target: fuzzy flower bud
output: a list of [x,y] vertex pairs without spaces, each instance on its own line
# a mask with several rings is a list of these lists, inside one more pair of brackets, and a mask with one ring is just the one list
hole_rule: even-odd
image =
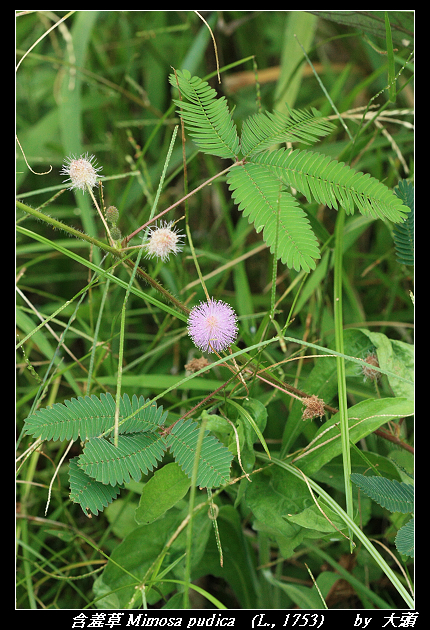
[[147,250],[147,258],[152,258],[154,257],[161,258],[163,262],[169,260],[170,253],[176,254],[182,250],[182,244],[179,240],[184,238],[184,235],[180,234],[173,228],[174,222],[172,221],[168,223],[165,222],[159,226],[155,226],[150,229],[148,241],[144,244]]
[[96,185],[98,177],[97,173],[103,168],[94,166],[96,161],[94,155],[88,156],[88,152],[84,155],[81,155],[78,159],[74,156],[67,158],[60,173],[69,177],[63,183],[70,181],[71,185],[68,190],[77,189],[82,190],[83,194],[86,191],[88,186],[92,188]]
[[238,331],[236,314],[232,307],[224,302],[215,300],[212,298],[207,302],[196,306],[191,310],[188,321],[188,333],[196,346],[203,351],[210,352],[225,350],[233,343],[237,336]]
[[110,231],[112,239],[116,241],[116,240],[120,240],[122,237],[121,231],[115,226],[111,227]]
[[119,214],[118,209],[114,206],[109,206],[106,211],[106,219],[111,223],[114,225],[116,224],[119,218]]

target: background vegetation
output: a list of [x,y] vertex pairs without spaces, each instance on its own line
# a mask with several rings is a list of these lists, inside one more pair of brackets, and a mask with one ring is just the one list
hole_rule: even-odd
[[[168,78],[174,66],[201,77],[212,75],[209,84],[226,97],[238,125],[261,106],[263,110],[316,107],[325,116],[334,116],[330,99],[344,118],[354,142],[336,118],[336,130],[318,144],[316,150],[372,175],[393,189],[401,179],[413,180],[413,65],[409,62],[396,81],[397,95],[387,108],[382,122],[363,124],[361,107],[385,105],[389,96],[390,71],[400,72],[413,48],[413,14],[390,12],[395,57],[388,60],[383,12],[372,12],[372,21],[341,23],[304,12],[248,11],[203,12],[215,35],[223,82],[217,84],[214,48],[208,28],[193,11],[76,11],[41,40],[22,61],[17,73],[17,135],[30,167],[44,176],[30,172],[18,148],[17,159],[18,199],[38,208],[63,188],[60,170],[66,157],[89,152],[103,168],[105,206],[115,205],[119,211],[118,227],[125,236],[147,222],[177,119]],[[44,407],[84,394],[116,393],[120,321],[125,289],[101,279],[76,299],[93,277],[73,253],[100,265],[103,253],[19,211],[18,224],[69,250],[66,256],[48,244],[19,233],[17,242],[18,342],[31,333],[42,319],[58,312],[47,325],[32,334],[17,351],[17,423],[20,455],[33,441],[21,435],[24,420],[36,406]],[[191,576],[201,588],[229,608],[314,607],[311,576],[332,575],[321,587],[328,608],[404,607],[404,602],[385,575],[360,546],[351,555],[347,539],[314,536],[287,550],[262,517],[238,500],[237,489],[218,495],[220,537],[226,564],[221,570],[215,536],[206,513],[193,526],[202,552]],[[314,273],[295,272],[278,262],[274,275],[273,258],[260,236],[235,207],[222,177],[189,199],[189,218],[195,250],[209,293],[231,304],[240,317],[240,348],[260,342],[255,333],[276,300],[276,321],[281,330],[289,320],[288,335],[334,349],[333,261],[336,211],[305,202],[315,232],[327,248]],[[49,510],[45,516],[48,486],[68,444],[48,441],[21,467],[17,495],[18,608],[78,608],[98,606],[94,600],[110,591],[93,585],[121,540],[133,550],[134,512],[147,477],[127,485],[120,498],[95,518],[88,519],[78,505],[70,502],[66,459],[54,482]],[[391,224],[356,214],[346,219],[342,277],[344,330],[362,328],[353,354],[364,360],[375,348],[374,331],[405,344],[413,343],[413,267],[398,263]],[[200,355],[187,335],[184,322],[130,293],[127,306],[122,383],[122,393],[153,398],[184,378],[186,364]],[[272,453],[299,451],[313,439],[321,420],[302,422],[292,436],[286,426],[301,409],[285,393],[254,381],[251,396],[267,409],[266,442]],[[413,418],[405,416],[359,441],[360,450],[374,454],[388,477],[408,482],[412,468]],[[399,555],[393,540],[406,515],[383,508],[362,495],[356,508],[367,535],[385,545],[377,548],[406,585],[412,558]],[[179,299],[191,306],[206,298],[187,242],[182,253],[166,262],[144,261],[149,274]],[[281,342],[267,347],[263,356],[264,364],[274,366],[288,357],[298,359],[274,368],[282,381],[310,395],[317,393],[309,376],[318,363],[302,345]],[[65,191],[43,210],[65,223],[102,240],[105,234],[88,195]],[[158,401],[173,419],[182,416],[232,375],[221,365],[185,387],[170,390]],[[17,18],[17,62],[66,12],[30,12]],[[376,383],[355,364],[349,364],[347,376],[348,405],[393,395],[392,384],[385,375]],[[184,195],[183,152],[178,132],[157,211],[165,209]],[[198,153],[191,140],[186,143],[188,191],[195,188],[224,168],[222,159]],[[314,476],[343,507],[342,468],[337,459]],[[148,604],[161,607],[175,591],[164,585]],[[190,607],[212,607],[208,599],[190,590]],[[240,567],[229,566],[228,558],[240,544],[244,549]],[[175,526],[177,514],[170,510],[162,521],[166,534]],[[184,208],[180,205],[167,215],[181,228]],[[330,98],[325,95],[298,42],[305,48]],[[338,403],[335,390],[324,402],[336,410]],[[118,266],[117,275],[128,283],[128,271]],[[321,383],[329,376],[326,363],[320,370]],[[81,453],[77,441],[66,458]],[[148,286],[138,284],[145,293],[160,297]],[[170,599],[170,607],[181,607],[182,599]],[[393,553],[402,562],[403,575],[393,559]],[[175,510],[187,509],[187,496]],[[117,608],[123,601],[111,599],[108,604]],[[213,400],[203,407],[216,413]],[[207,500],[206,492],[196,491],[200,500]],[[280,331],[272,327],[267,338]],[[372,590],[381,600],[370,599]]]

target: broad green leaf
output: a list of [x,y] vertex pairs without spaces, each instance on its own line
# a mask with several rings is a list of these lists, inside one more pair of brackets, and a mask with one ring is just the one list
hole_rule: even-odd
[[[308,376],[301,384],[301,389],[305,392],[316,395],[329,405],[337,405],[333,400],[337,393],[337,370],[335,356],[323,356],[314,360],[315,364]],[[286,424],[283,439],[283,447],[287,453],[292,450],[295,441],[306,426],[302,419],[303,406],[298,400],[294,402]],[[344,354],[354,357],[365,358],[367,351],[374,346],[360,329],[352,328],[344,330]],[[361,375],[360,366],[350,361],[346,361],[346,377],[356,377]],[[333,339],[329,338],[327,348],[334,349],[335,345]]]
[[[384,15],[384,11],[361,11],[339,10],[321,11],[309,11],[320,17],[346,26],[367,33],[373,37],[385,39]],[[404,40],[409,40],[413,47],[414,35],[414,11],[410,10],[403,10],[399,11],[389,11],[393,41],[400,45],[403,45]]]
[[284,591],[288,594],[299,609],[312,610],[325,609],[324,603],[321,601],[321,597],[316,590],[300,585],[288,584],[275,578],[270,571],[266,569],[263,574],[269,583],[278,588]]
[[281,554],[285,557],[289,557],[297,546],[302,543],[305,537],[314,538],[321,538],[321,531],[306,529],[290,521],[288,516],[299,512],[313,504],[309,491],[305,483],[287,471],[280,468],[276,467],[270,469],[270,473],[252,475],[252,483],[247,484],[245,496],[246,505],[251,509],[254,516],[253,529],[261,530],[275,537],[280,546]]
[[142,492],[139,504],[135,513],[135,519],[138,524],[148,524],[162,516],[181,499],[185,496],[190,486],[190,479],[182,470],[177,463],[173,462],[164,466],[155,472],[153,476],[145,485]]
[[[163,517],[147,525],[137,525],[112,552],[109,560],[100,578],[95,582],[93,587],[95,596],[102,595],[109,597],[96,602],[97,608],[105,608],[111,597],[110,592],[115,590],[118,602],[117,608],[124,609],[130,606],[130,602],[136,594],[136,586],[142,586],[143,578],[147,575],[145,592],[149,606],[154,604],[179,586],[156,578],[185,553],[187,530],[181,531],[170,547],[165,547],[188,514],[188,506],[181,510],[171,510],[165,513]],[[212,524],[207,515],[207,509],[202,509],[194,515],[194,527],[199,533],[198,545],[193,546],[191,557],[191,570],[200,562],[205,550]],[[167,573],[166,578],[183,579],[183,563],[179,563],[172,571]],[[135,608],[142,605],[142,596],[138,593],[139,597],[135,603]],[[147,586],[154,579],[151,588]]]
[[[316,505],[313,505],[299,513],[286,516],[289,521],[307,529],[311,529],[320,531],[324,533],[330,533],[334,534],[336,531],[330,521],[340,530],[345,529],[345,524],[338,516],[338,515],[327,506],[319,502],[319,504],[324,513],[321,512]],[[329,518],[325,518],[324,514],[328,517]]]
[[[125,609],[135,592],[135,587],[140,585],[144,576],[164,548],[166,543],[179,525],[182,517],[179,513],[167,513],[164,518],[148,525],[137,526],[120,544],[116,545],[101,576],[94,584],[93,588],[96,598],[100,595],[108,596],[108,600],[104,598],[96,602],[97,608],[109,607],[110,591],[118,589],[115,594],[118,602],[116,608]],[[149,597],[149,603],[153,603],[161,598],[161,594],[170,592],[175,586],[158,584],[159,593]]]
[[[378,358],[380,368],[385,369],[392,374],[387,374],[390,385],[395,395],[399,397],[405,396],[411,400],[414,400],[414,346],[399,340],[392,340],[382,333],[378,333],[362,329],[357,329],[370,340],[375,347]],[[413,383],[409,383],[395,378],[394,373]]]
[[[125,499],[119,498],[116,500],[105,509],[104,513],[112,528],[113,533],[121,540],[123,539],[136,528],[136,522],[134,516],[137,503],[129,500],[128,493],[124,493]],[[126,490],[130,489],[125,486]]]

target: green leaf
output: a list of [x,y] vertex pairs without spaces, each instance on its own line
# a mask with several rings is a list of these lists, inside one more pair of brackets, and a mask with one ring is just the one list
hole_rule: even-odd
[[397,196],[385,185],[369,175],[357,172],[343,163],[336,161],[325,155],[308,151],[293,150],[291,153],[283,148],[275,151],[262,153],[255,156],[252,161],[268,168],[286,184],[300,191],[310,201],[314,199],[319,202],[337,210],[339,205],[344,208],[347,214],[353,214],[355,205],[362,214],[376,218],[387,218],[395,223],[404,221],[406,214],[410,211]]
[[412,485],[378,476],[367,476],[357,473],[351,473],[351,480],[362,489],[364,493],[383,507],[393,512],[409,513],[413,511],[414,507],[414,489]]
[[152,478],[145,484],[140,499],[139,505],[135,512],[135,519],[138,524],[148,524],[162,516],[181,499],[185,496],[190,486],[190,479],[181,469],[177,463],[173,462],[164,466],[155,472]]
[[318,244],[305,213],[299,206],[294,197],[287,192],[273,176],[273,172],[269,169],[254,163],[234,166],[227,175],[227,181],[233,197],[238,206],[254,225],[257,233],[263,230],[263,238],[269,247],[272,254],[276,250],[278,258],[289,267],[297,270],[304,269],[307,273],[316,266],[315,259],[320,258]]
[[394,226],[393,233],[393,237],[396,251],[397,261],[401,264],[412,266],[414,265],[414,187],[412,183],[402,179],[394,190],[395,193],[410,210],[404,222]]
[[[181,108],[178,112],[195,143],[203,152],[221,157],[235,160],[239,150],[239,140],[236,128],[227,105],[225,97],[218,98],[215,90],[210,87],[208,83],[195,76],[192,77],[188,70],[176,71],[181,96],[189,101],[179,100],[173,100]],[[177,87],[176,76],[173,74],[168,78],[172,86]]]
[[140,480],[142,473],[145,474],[153,469],[162,458],[165,450],[164,440],[156,433],[135,433],[127,435],[119,435],[117,448],[113,443],[113,439],[93,438],[85,445],[83,453],[79,456],[78,465],[86,474],[105,484],[117,485],[128,481],[132,478],[136,481]]
[[334,511],[320,501],[319,504],[324,514],[320,510],[315,504],[296,514],[289,515],[286,517],[289,521],[307,529],[310,529],[320,531],[324,533],[335,533],[334,525],[341,530],[345,529],[345,524]]
[[[56,403],[51,407],[38,410],[25,420],[25,433],[44,440],[75,440],[79,437],[83,440],[93,438],[114,427],[115,407],[115,401],[110,393],[102,393],[99,399],[96,395],[74,398],[63,403]],[[144,432],[157,428],[163,424],[167,416],[167,412],[163,412],[163,408],[152,404],[139,411],[138,410],[150,401],[134,395],[131,400],[126,393],[120,400],[120,407],[119,422],[133,414],[134,416],[119,426],[119,433]]]
[[413,558],[414,556],[414,518],[412,518],[402,527],[401,527],[396,536],[395,541],[396,547],[400,554],[409,556]]
[[[214,488],[229,482],[230,467],[233,456],[229,450],[224,446],[212,435],[205,430],[200,452],[197,479],[197,486],[202,487]],[[178,421],[165,437],[165,442],[169,447],[176,461],[190,479],[192,476],[196,449],[200,428],[197,423],[189,419],[184,419]]]
[[101,511],[118,496],[121,486],[117,485],[113,486],[104,484],[91,478],[78,465],[79,456],[70,460],[69,465],[70,499],[74,502],[79,504],[88,517],[88,510],[96,515]]
[[288,471],[275,466],[264,474],[260,473],[252,476],[252,483],[247,483],[245,497],[246,504],[253,512],[253,530],[266,532],[270,537],[275,537],[280,547],[281,554],[285,557],[290,557],[296,547],[302,543],[305,538],[321,538],[321,531],[306,529],[290,521],[288,515],[300,512],[311,504],[308,487],[303,482]]
[[259,113],[247,118],[243,125],[241,135],[241,145],[243,154],[249,159],[258,153],[276,144],[284,142],[302,142],[306,144],[312,144],[320,137],[328,135],[336,126],[322,117],[314,109],[314,113],[302,110],[289,110],[289,117],[278,111]]
[[275,578],[270,571],[265,570],[264,576],[271,585],[282,590],[289,595],[293,601],[298,607],[299,609],[312,610],[322,609],[326,608],[321,600],[321,598],[316,590],[304,586],[291,584],[287,584]]
[[[346,26],[367,33],[373,37],[385,39],[384,15],[384,11],[362,11],[338,10],[322,11],[318,10],[309,12],[320,17]],[[390,11],[390,18],[393,41],[399,45],[404,46],[404,39],[411,41],[413,48],[414,34],[414,11],[406,11]]]

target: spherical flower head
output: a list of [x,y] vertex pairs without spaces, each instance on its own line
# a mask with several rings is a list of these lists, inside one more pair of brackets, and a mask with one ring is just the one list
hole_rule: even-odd
[[148,241],[145,244],[147,251],[146,257],[151,258],[156,257],[161,258],[163,262],[169,260],[170,253],[176,254],[182,250],[182,243],[179,241],[184,238],[184,235],[178,233],[174,227],[174,221],[168,222],[170,223],[165,222],[159,226],[157,225],[150,229]]
[[68,190],[77,189],[82,190],[84,194],[88,186],[92,188],[96,185],[98,177],[97,173],[103,168],[101,167],[95,167],[95,155],[88,156],[88,152],[84,155],[82,155],[77,159],[74,155],[70,158],[66,158],[66,161],[61,170],[60,173],[69,176],[64,182],[68,182],[70,179],[71,185]]
[[221,351],[227,348],[233,343],[237,336],[238,331],[237,322],[237,316],[231,306],[221,301],[217,301],[212,298],[207,302],[201,303],[193,308],[190,313],[188,321],[188,333],[196,346],[203,351],[210,352]]

